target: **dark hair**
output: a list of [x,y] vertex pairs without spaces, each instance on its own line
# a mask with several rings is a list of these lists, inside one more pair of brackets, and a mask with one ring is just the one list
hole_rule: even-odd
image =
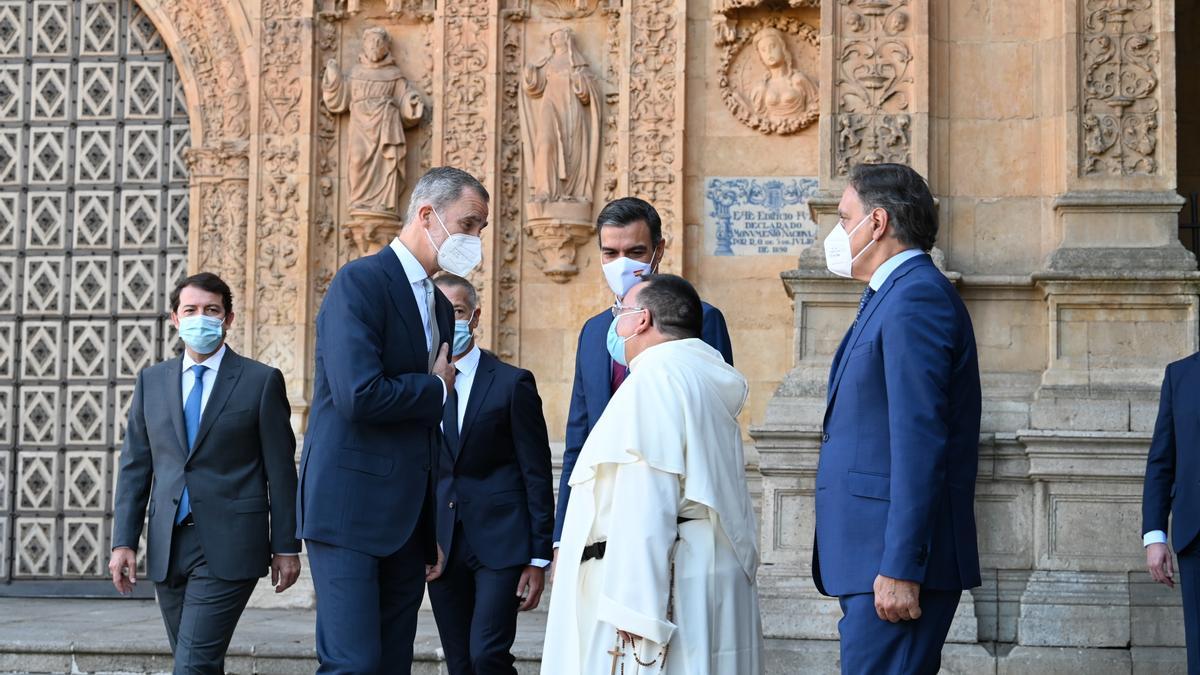
[[867,209],[882,208],[887,212],[894,232],[902,244],[928,251],[934,247],[938,231],[938,216],[932,195],[924,178],[908,165],[886,163],[882,164],[859,164],[852,169],[849,182]]
[[410,196],[406,216],[406,223],[414,220],[420,207],[427,204],[439,211],[444,211],[446,206],[462,198],[464,190],[471,189],[485,202],[491,200],[488,191],[474,176],[460,169],[445,166],[430,168],[416,183]]
[[661,333],[677,339],[696,338],[701,337],[703,322],[703,310],[700,298],[696,290],[687,280],[673,274],[653,274],[642,277],[637,303],[640,307],[649,311],[653,323]]
[[233,312],[232,295],[230,287],[217,275],[207,272],[202,272],[190,276],[178,282],[170,295],[170,306],[173,313],[178,311],[182,289],[189,287],[195,287],[211,293],[216,293],[221,295],[225,313],[229,314]]
[[440,287],[459,288],[464,289],[467,294],[467,299],[472,309],[478,308],[478,298],[476,289],[470,281],[465,278],[449,273],[442,273],[433,279],[434,284]]
[[624,227],[638,221],[645,221],[650,231],[652,247],[657,248],[662,240],[662,228],[661,219],[657,211],[650,203],[635,197],[625,197],[610,202],[602,209],[597,219],[597,236],[605,226]]

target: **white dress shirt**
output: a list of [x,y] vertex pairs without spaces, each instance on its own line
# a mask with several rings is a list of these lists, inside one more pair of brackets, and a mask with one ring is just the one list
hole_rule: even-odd
[[[427,351],[432,351],[432,330],[428,307],[429,299],[425,281],[430,278],[421,264],[397,236],[392,241],[389,246],[397,256],[405,272],[407,279],[412,287],[417,306],[421,319],[424,332]],[[447,391],[445,382],[438,376],[443,388],[443,405],[446,399]]]
[[[205,359],[202,363],[207,369],[204,373],[201,403],[201,417],[211,395],[222,360],[227,350],[227,346],[223,344],[213,355]],[[195,376],[191,369],[197,364],[185,350],[182,362],[182,400],[186,402],[195,384]]]
[[[454,363],[457,373],[455,379],[455,388],[457,399],[457,417],[460,436],[472,386],[479,366],[481,351],[478,345],[473,344],[470,350]],[[530,564],[537,567],[544,568],[550,564],[548,560],[533,558]]]
[[425,283],[429,276],[420,263],[401,241],[399,237],[395,237],[390,244],[390,248],[395,252],[401,263],[414,294],[424,329],[427,351],[432,351],[432,333],[428,308],[428,293]]
[[869,285],[874,291],[878,291],[894,271],[905,262],[924,253],[919,249],[908,249],[896,254],[881,264],[876,270],[869,281]]

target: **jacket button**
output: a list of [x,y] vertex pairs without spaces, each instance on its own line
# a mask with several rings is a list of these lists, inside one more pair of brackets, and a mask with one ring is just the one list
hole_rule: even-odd
[[179,499],[173,497],[172,502],[174,505],[178,505]]
[[830,436],[828,433],[824,433],[822,437],[822,442],[828,442],[830,438]]
[[454,509],[455,507],[455,503],[454,501],[450,501],[448,504],[448,508],[450,509]]

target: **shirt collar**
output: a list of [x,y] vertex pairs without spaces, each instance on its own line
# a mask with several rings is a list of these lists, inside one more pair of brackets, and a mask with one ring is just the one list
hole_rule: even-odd
[[454,363],[457,370],[465,376],[473,377],[479,365],[481,355],[481,351],[477,344],[476,344],[460,359]]
[[[217,372],[220,366],[227,349],[227,345],[223,344],[218,351],[204,360],[202,364],[212,372]],[[193,366],[197,364],[185,350],[183,356],[182,371],[186,372]]]
[[914,249],[908,249],[896,254],[881,264],[874,273],[869,281],[869,285],[874,291],[878,291],[891,274],[901,265],[905,262],[923,253],[920,249],[912,248]]
[[414,285],[422,282],[429,277],[421,264],[397,236],[392,241],[389,246],[396,254],[404,270],[409,283]]

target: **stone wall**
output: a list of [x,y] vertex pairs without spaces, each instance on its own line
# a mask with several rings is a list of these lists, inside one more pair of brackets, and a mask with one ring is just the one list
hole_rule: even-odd
[[[986,582],[964,602],[948,656],[962,670],[1090,663],[1128,673],[1134,662],[1178,657],[1178,596],[1149,585],[1138,545],[1140,478],[1162,367],[1197,348],[1197,261],[1176,242],[1177,189],[1198,190],[1196,85],[1176,76],[1176,60],[1197,59],[1190,41],[1176,42],[1176,19],[1195,33],[1196,11],[1172,0],[947,0],[141,0],[175,56],[187,93],[193,133],[190,265],[227,274],[242,300],[236,346],[285,370],[298,430],[303,430],[311,384],[314,314],[337,266],[380,247],[397,221],[363,219],[352,202],[357,176],[349,172],[351,114],[335,112],[322,97],[329,59],[347,77],[364,54],[364,30],[384,29],[400,76],[425,106],[406,131],[405,183],[394,196],[402,204],[413,178],[430,165],[453,164],[478,174],[494,195],[483,268],[475,275],[484,299],[483,344],[537,375],[553,441],[563,438],[579,326],[610,303],[589,221],[608,199],[630,193],[651,199],[661,210],[670,242],[664,269],[683,272],[727,315],[738,366],[752,383],[743,422],[753,439],[750,476],[762,484],[764,625],[776,643],[827,655],[839,610],[816,595],[808,576],[812,536],[812,489],[828,366],[861,288],[826,274],[818,243],[835,223],[834,207],[850,165],[863,161],[904,161],[928,176],[940,204],[942,227],[935,256],[968,303],[978,338],[985,397],[978,509]],[[587,78],[593,95],[572,131],[572,140],[595,141],[594,165],[573,164],[588,192],[546,196],[530,167],[530,67],[552,87],[550,75]],[[748,202],[812,208],[789,243],[769,233],[762,248],[729,254],[710,181],[724,177],[746,181]],[[1106,51],[1124,38],[1136,48],[1117,54]],[[1107,88],[1114,67],[1127,88]]]

